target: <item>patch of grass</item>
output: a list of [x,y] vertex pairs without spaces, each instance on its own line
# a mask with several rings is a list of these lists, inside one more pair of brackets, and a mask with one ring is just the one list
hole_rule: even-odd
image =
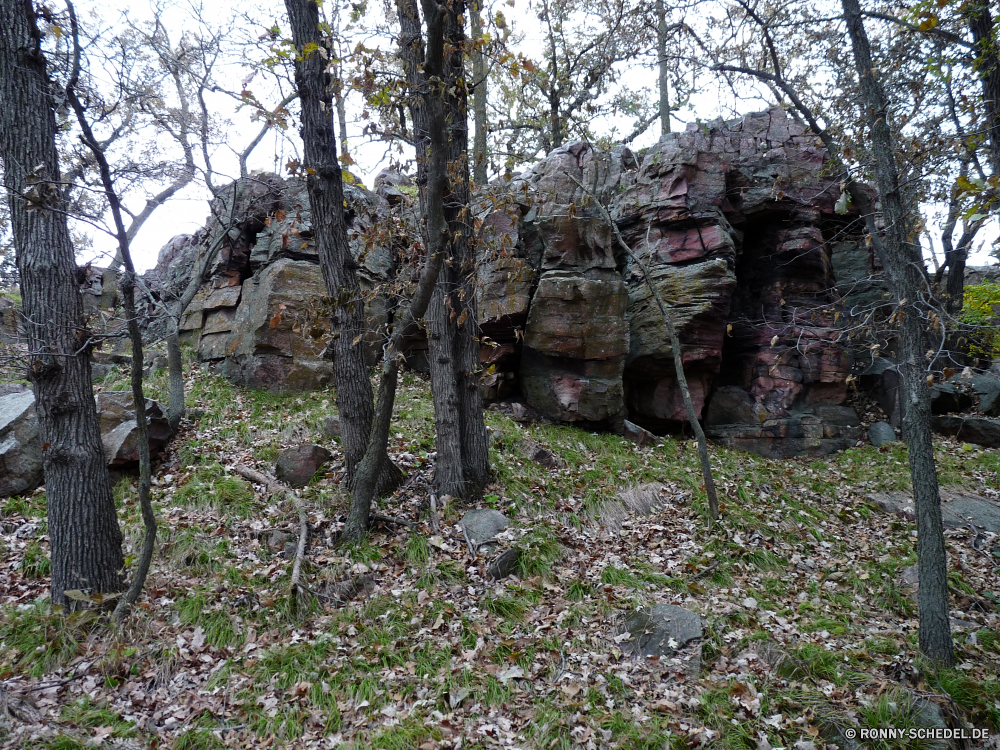
[[1000,682],[994,681],[977,682],[959,670],[939,670],[934,676],[933,683],[943,692],[950,696],[951,700],[965,711],[969,720],[976,726],[987,725],[995,731],[1000,729]]
[[428,740],[441,740],[442,732],[435,726],[429,726],[417,717],[411,716],[398,725],[381,731],[374,735],[367,743],[355,745],[360,750],[364,748],[373,748],[377,750],[410,750],[419,746]]
[[24,556],[20,564],[20,569],[27,578],[40,579],[45,579],[49,577],[51,566],[49,556],[39,540],[33,539],[26,545]]
[[225,745],[211,730],[202,728],[203,729],[191,729],[178,736],[173,745],[174,750],[224,750]]
[[88,635],[102,618],[102,614],[96,610],[84,610],[65,614],[60,611],[53,612],[47,601],[23,610],[7,610],[0,619],[0,641],[16,653],[14,664],[17,669],[38,677],[67,662],[79,654]]
[[212,607],[203,594],[192,594],[179,600],[176,605],[182,622],[189,625],[202,627],[205,635],[205,642],[216,648],[233,647],[240,647],[245,640],[245,634],[240,629],[230,613],[225,607]]
[[568,599],[575,601],[580,601],[592,595],[594,591],[593,587],[581,580],[576,580],[571,582],[567,588],[566,594]]
[[430,558],[430,549],[426,537],[420,534],[411,534],[407,540],[406,551],[406,558],[408,563],[414,567],[418,567],[427,563]]
[[63,719],[77,726],[92,728],[93,727],[113,727],[113,732],[112,736],[116,738],[131,737],[135,735],[134,724],[126,720],[103,705],[94,703],[86,696],[64,706],[62,713]]
[[36,746],[39,750],[86,750],[90,746],[82,740],[68,735],[60,735],[52,738],[40,740],[40,744]]
[[[884,694],[876,701],[868,705],[859,705],[858,710],[860,726],[864,728],[880,728],[891,727],[903,730],[930,726],[910,695],[902,691],[891,691]],[[937,746],[935,741],[905,737],[900,739],[869,740],[865,747],[874,750],[925,750]]]
[[527,608],[525,604],[518,599],[508,596],[495,597],[491,594],[487,594],[484,598],[482,602],[484,609],[503,619],[517,621],[522,620],[525,614]]
[[547,578],[551,576],[553,564],[562,556],[562,548],[551,528],[544,524],[539,524],[518,542],[520,553],[517,564],[519,577],[530,578],[536,576]]
[[46,517],[47,511],[47,503],[45,493],[23,496],[16,496],[4,499],[2,507],[2,515],[7,516],[19,515],[25,518],[42,518]]

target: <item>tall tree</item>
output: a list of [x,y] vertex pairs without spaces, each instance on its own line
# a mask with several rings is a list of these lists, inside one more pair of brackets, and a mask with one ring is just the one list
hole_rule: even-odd
[[[354,482],[356,468],[365,454],[372,428],[373,410],[373,393],[365,358],[363,336],[365,325],[363,300],[356,272],[357,265],[347,242],[341,165],[338,160],[331,78],[328,67],[330,56],[328,43],[321,30],[317,1],[313,0],[285,0],[295,47],[295,74],[301,108],[302,134],[307,187],[316,233],[316,242],[324,281],[333,306],[331,325],[337,403],[341,419],[348,483]],[[379,459],[379,487],[387,488],[398,482],[399,472],[383,451]]]
[[484,186],[487,181],[488,164],[487,145],[488,112],[487,108],[488,92],[488,80],[484,49],[483,22],[481,8],[482,0],[472,0],[469,4],[471,37],[472,83],[474,119],[473,170],[473,179],[478,186]]
[[[442,66],[442,104],[447,127],[448,187],[443,206],[448,228],[447,257],[426,315],[431,383],[435,409],[437,458],[434,473],[437,490],[443,495],[473,499],[489,479],[488,446],[479,387],[479,354],[474,282],[473,224],[469,206],[468,128],[464,65],[467,44],[462,17],[465,9],[463,0],[451,0],[434,11],[442,14],[445,51]],[[402,32],[400,54],[411,90],[410,99],[418,169],[418,184],[429,185],[429,157],[434,155],[431,146],[434,131],[430,125],[425,90],[428,84],[422,71],[427,61],[420,31],[420,19],[415,0],[396,0]],[[421,195],[421,212],[426,218],[433,207],[424,189]],[[434,239],[425,220],[425,246],[430,247]]]
[[62,196],[54,107],[36,12],[29,0],[0,0],[0,146],[21,284],[23,312],[31,363],[27,375],[33,386],[42,440],[51,556],[52,603],[73,606],[65,591],[84,590],[94,593],[116,592],[121,588],[122,538],[114,505],[91,384],[88,331],[84,328],[82,303],[76,278],[78,274]]
[[905,210],[901,193],[893,139],[889,123],[890,114],[887,100],[876,72],[858,0],[841,0],[862,94],[861,103],[867,120],[875,158],[874,168],[885,226],[884,239],[879,246],[888,277],[889,287],[896,301],[899,324],[899,370],[902,382],[903,430],[908,446],[918,534],[920,646],[922,652],[933,660],[950,666],[955,660],[949,618],[947,566],[940,499],[930,425],[930,394],[926,382],[924,319],[927,311],[921,299],[925,279],[919,246],[913,240],[913,216]]

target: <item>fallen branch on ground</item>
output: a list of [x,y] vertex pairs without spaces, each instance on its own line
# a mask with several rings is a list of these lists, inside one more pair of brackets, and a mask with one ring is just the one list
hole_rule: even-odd
[[298,513],[300,526],[299,537],[293,567],[290,586],[290,602],[293,613],[297,610],[298,592],[308,593],[308,589],[300,583],[301,569],[306,549],[309,531],[308,520],[303,503],[295,493],[272,477],[266,474],[241,464],[237,464],[232,468],[236,473],[256,484],[262,485],[275,494],[291,498]]

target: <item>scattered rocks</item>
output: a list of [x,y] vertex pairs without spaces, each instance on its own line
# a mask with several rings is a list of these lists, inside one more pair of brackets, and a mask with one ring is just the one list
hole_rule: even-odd
[[309,443],[304,443],[297,446],[285,449],[279,456],[276,463],[275,473],[276,478],[294,488],[304,487],[308,484],[319,469],[332,458],[332,453],[321,446]]
[[517,569],[520,558],[520,550],[516,548],[509,548],[498,555],[495,559],[491,561],[487,568],[487,575],[494,580],[499,580],[505,578],[515,572]]
[[932,429],[940,434],[951,436],[963,441],[989,448],[995,448],[1000,447],[1000,420],[987,418],[938,415],[932,418]]
[[[102,441],[109,468],[121,470],[135,468],[139,462],[138,449],[137,422],[134,417],[133,397],[131,391],[103,391],[96,396],[96,400],[102,435]],[[146,399],[146,416],[150,453],[153,460],[157,458],[172,436],[174,432],[165,416],[163,406],[154,400]]]
[[30,492],[42,484],[44,480],[42,448],[37,417],[34,407],[34,395],[29,389],[0,397],[0,497],[6,497]]
[[474,548],[474,552],[490,544],[496,545],[495,539],[496,535],[511,525],[510,521],[502,512],[492,509],[474,509],[469,511],[463,516],[461,523],[465,535]]
[[872,445],[876,447],[881,447],[889,444],[897,440],[895,429],[888,422],[880,421],[872,424],[867,432]]
[[[971,524],[983,531],[1000,534],[1000,503],[984,498],[941,489],[942,509],[942,519],[945,527],[954,528],[966,528]],[[896,515],[912,522],[916,520],[913,496],[902,492],[868,494],[867,499],[885,511]]]

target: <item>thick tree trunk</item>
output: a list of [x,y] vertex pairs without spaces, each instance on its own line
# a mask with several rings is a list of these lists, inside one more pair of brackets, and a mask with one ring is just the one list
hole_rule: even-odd
[[986,0],[975,0],[968,3],[965,11],[977,54],[976,68],[979,74],[983,90],[983,104],[986,115],[986,128],[990,144],[991,167],[993,175],[1000,177],[1000,40],[990,10],[990,2]]
[[666,134],[670,132],[670,117],[669,82],[669,71],[667,65],[667,43],[668,31],[664,0],[656,0],[655,7],[657,18],[657,46],[659,93],[659,115],[661,123],[661,134]]
[[[465,90],[458,82],[464,79],[464,29],[460,21],[465,4],[452,2],[445,10],[444,31],[447,54],[442,66],[446,85],[442,103],[448,138],[441,143],[447,154],[448,191],[443,196],[442,210],[448,227],[447,261],[443,267],[426,315],[430,371],[436,423],[436,446],[435,483],[439,493],[468,499],[476,496],[489,480],[488,445],[478,384],[479,356],[477,343],[475,297],[473,282],[474,253],[470,245],[467,98]],[[418,184],[430,185],[429,160],[435,157],[429,146],[436,134],[429,123],[428,102],[422,97],[412,96],[411,116],[415,133],[425,134],[417,142]],[[412,42],[401,50],[412,92],[427,88],[419,69],[424,62],[422,46]],[[415,0],[400,0],[399,11],[404,40],[417,40],[420,29]],[[422,190],[421,209],[425,218],[435,208]],[[424,240],[429,252],[433,240],[428,223]]]
[[473,94],[474,124],[475,128],[473,150],[473,179],[477,186],[484,186],[487,182],[487,103],[488,87],[485,60],[482,50],[482,33],[481,0],[472,0],[469,4],[471,33],[473,47],[471,55],[473,70]]
[[121,589],[122,537],[115,511],[91,384],[91,369],[74,253],[65,215],[61,212],[55,116],[47,92],[51,90],[31,3],[20,0],[0,0],[0,156],[3,160],[20,278],[27,340],[33,358],[28,377],[32,381],[43,444],[52,574],[52,602],[67,605],[66,590],[84,590],[94,593],[114,593]]
[[947,561],[943,533],[940,499],[930,427],[929,389],[926,384],[925,342],[922,317],[926,311],[918,300],[924,280],[919,247],[911,241],[912,218],[903,209],[893,140],[887,119],[889,115],[887,100],[881,85],[875,76],[868,37],[864,27],[858,0],[841,0],[852,46],[861,89],[861,105],[867,118],[875,161],[875,172],[885,225],[882,261],[887,273],[890,290],[896,299],[899,324],[899,371],[902,379],[903,431],[909,447],[909,458],[917,520],[918,539],[920,644],[921,651],[934,661],[949,665],[955,660],[950,630],[947,579]]
[[[285,0],[296,50],[295,75],[302,111],[302,135],[306,168],[310,171],[307,184],[314,224],[326,230],[316,232],[316,242],[323,276],[328,294],[335,304],[330,323],[333,334],[334,370],[348,482],[353,483],[356,468],[365,454],[372,426],[373,410],[373,393],[364,354],[362,335],[365,331],[364,306],[356,273],[356,263],[348,247],[344,216],[342,175],[337,155],[336,136],[333,124],[332,82],[323,56],[317,50],[301,56],[301,51],[309,44],[326,47],[327,43],[320,32],[318,9],[315,0]],[[387,488],[400,473],[384,454],[380,459]]]

